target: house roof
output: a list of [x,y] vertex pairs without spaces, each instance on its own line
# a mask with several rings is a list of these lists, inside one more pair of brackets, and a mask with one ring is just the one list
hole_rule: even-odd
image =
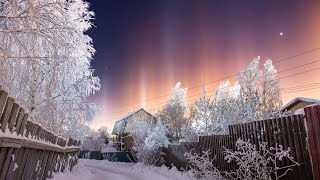
[[149,115],[154,116],[152,115],[148,112],[142,108],[141,108],[139,109],[138,109],[132,112],[130,112],[124,116],[120,119],[116,121],[112,132],[113,135],[117,135],[123,133],[125,129],[126,123],[129,117],[130,117],[138,112],[142,110],[149,114]]
[[320,103],[320,100],[319,99],[309,98],[300,97],[296,97],[280,108],[280,111],[284,111],[288,109],[296,103],[299,102],[303,102],[316,103]]

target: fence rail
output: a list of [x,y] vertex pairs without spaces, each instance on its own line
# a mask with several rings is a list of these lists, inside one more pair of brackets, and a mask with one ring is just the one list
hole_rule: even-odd
[[[286,150],[289,146],[291,150],[291,154],[300,165],[291,168],[294,169],[288,173],[283,179],[290,179],[295,180],[304,179],[309,180],[313,179],[312,175],[312,171],[309,154],[307,143],[307,133],[303,115],[293,115],[295,116],[290,116],[272,119],[256,121],[247,123],[231,125],[229,127],[229,134],[205,136],[200,136],[198,142],[188,143],[183,143],[179,145],[170,145],[165,150],[166,156],[165,154],[166,165],[169,166],[173,165],[179,168],[185,168],[189,165],[188,162],[184,156],[184,153],[188,152],[192,149],[200,155],[204,151],[211,150],[210,158],[213,159],[215,164],[220,171],[233,171],[237,166],[224,160],[224,154],[225,148],[235,150],[235,143],[239,138],[245,141],[249,141],[257,147],[263,142],[267,142],[269,147],[276,147],[276,144],[282,145]],[[292,164],[292,162],[286,160],[277,162],[279,167],[285,167]]]
[[71,170],[73,166],[77,163],[77,159],[79,151],[79,147],[80,141],[69,139],[67,140],[52,133],[33,121],[28,120],[28,114],[25,109],[15,102],[14,98],[8,96],[7,92],[0,90],[0,171],[0,180],[17,179],[17,180],[22,179],[30,180],[39,179],[46,179],[52,176],[52,172],[61,172],[65,170]]

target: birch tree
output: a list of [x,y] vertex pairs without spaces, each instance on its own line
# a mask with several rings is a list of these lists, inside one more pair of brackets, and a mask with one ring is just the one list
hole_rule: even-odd
[[198,131],[199,134],[204,135],[209,135],[213,124],[212,125],[213,115],[213,102],[210,98],[206,91],[206,87],[204,86],[203,85],[202,93],[199,100],[195,102],[196,109],[195,114],[195,119],[196,119],[195,123],[196,123],[199,130]]
[[240,72],[237,77],[240,87],[240,93],[238,101],[239,111],[238,115],[239,115],[241,122],[247,122],[262,119],[273,117],[277,114],[279,114],[279,109],[282,104],[280,90],[280,83],[277,77],[277,72],[270,59],[265,61],[263,70],[260,67],[260,57],[258,56],[252,61],[246,70]]
[[186,97],[187,89],[185,88],[180,88],[181,84],[179,81],[172,90],[172,93],[163,109],[162,110],[159,114],[160,118],[164,121],[165,125],[168,129],[171,134],[176,137],[180,137],[181,135],[181,130],[184,125],[185,125],[186,121],[185,115],[186,111]]
[[70,1],[64,0],[9,0],[0,2],[0,71],[3,76],[0,81],[0,86],[14,96],[17,102],[27,108],[32,119],[40,123],[51,130],[65,136],[70,136],[69,130],[75,120],[78,124],[91,119],[93,112],[97,111],[98,107],[94,104],[87,103],[86,98],[100,89],[99,78],[93,75],[94,71],[90,67],[90,62],[95,51],[92,45],[92,39],[83,33],[92,26],[91,20],[94,13],[88,10],[89,4],[81,0],[74,0]]

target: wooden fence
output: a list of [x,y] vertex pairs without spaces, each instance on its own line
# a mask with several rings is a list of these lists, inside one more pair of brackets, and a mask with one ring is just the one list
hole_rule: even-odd
[[25,109],[19,106],[12,97],[8,97],[8,93],[4,91],[0,90],[0,171],[0,180],[18,179],[16,180],[25,179],[27,180],[44,179],[51,177],[53,172],[61,172],[65,170],[71,170],[73,166],[77,163],[77,159],[79,151],[79,143],[81,142],[71,139],[67,140],[54,134],[40,126],[39,124],[28,120],[28,114]]
[[[185,168],[188,166],[188,162],[184,156],[184,153],[189,152],[192,148],[196,152],[200,154],[204,151],[211,150],[210,158],[213,159],[215,164],[220,171],[233,171],[237,166],[224,160],[224,147],[235,151],[235,143],[239,138],[245,141],[249,141],[257,147],[263,142],[267,142],[269,147],[274,147],[278,144],[283,146],[286,150],[289,146],[291,150],[291,154],[300,165],[292,168],[293,170],[288,173],[283,179],[298,180],[302,179],[309,180],[313,179],[309,154],[307,143],[307,133],[304,121],[304,115],[295,115],[280,118],[257,121],[247,123],[232,125],[229,126],[229,134],[222,135],[200,136],[198,142],[194,143],[185,143],[178,145],[169,145],[169,147],[165,149],[165,158],[167,166],[175,165],[179,168]],[[291,162],[285,160],[277,162],[280,167],[284,167],[290,165]]]

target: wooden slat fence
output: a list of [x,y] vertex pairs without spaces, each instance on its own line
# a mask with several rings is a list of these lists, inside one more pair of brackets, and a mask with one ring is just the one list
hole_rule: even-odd
[[40,126],[39,124],[28,120],[28,113],[20,106],[15,101],[13,97],[8,97],[8,93],[0,89],[0,171],[0,180],[8,179],[17,180],[23,179],[27,180],[46,179],[52,176],[52,172],[61,172],[67,170],[71,170],[77,162],[77,159],[79,151],[79,141],[71,139],[67,140],[54,134]]
[[[239,138],[245,141],[249,141],[257,147],[263,142],[267,142],[269,147],[276,147],[276,144],[282,145],[286,150],[289,146],[291,150],[291,154],[300,165],[292,168],[293,170],[288,173],[286,177],[282,178],[283,179],[297,180],[302,179],[309,180],[313,179],[309,154],[307,147],[307,134],[304,117],[303,115],[293,115],[295,116],[290,116],[273,119],[263,120],[240,124],[230,125],[229,127],[229,134],[222,135],[200,136],[198,143],[192,143],[192,147],[199,153],[209,150],[211,151],[210,158],[213,159],[215,164],[220,171],[233,171],[236,167],[236,165],[232,163],[228,163],[224,159],[224,154],[225,148],[235,150],[235,143]],[[172,145],[165,149],[166,154],[165,157],[167,166],[175,165],[179,168],[181,167],[185,168],[189,165],[185,158],[183,160],[182,156],[186,150],[185,146],[191,146],[187,143],[177,145]],[[280,168],[293,164],[289,161],[285,160],[277,162]]]

